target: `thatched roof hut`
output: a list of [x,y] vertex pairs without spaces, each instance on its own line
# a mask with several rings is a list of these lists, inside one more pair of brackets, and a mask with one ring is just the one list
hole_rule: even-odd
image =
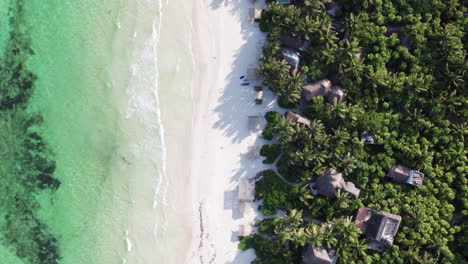
[[285,113],[285,119],[289,120],[289,121],[308,126],[310,126],[311,120],[303,116],[293,112],[289,111]]
[[302,95],[303,97],[307,102],[312,100],[314,97],[321,96],[327,96],[330,91],[332,87],[332,82],[327,79],[322,79],[322,80],[303,86],[302,91]]
[[253,21],[257,19],[260,19],[261,17],[261,15],[262,9],[256,8],[249,8],[249,18],[252,22]]
[[239,209],[242,215],[244,216],[249,214],[253,212],[253,209],[252,202],[242,202]]
[[289,34],[285,33],[283,33],[282,35],[281,33],[280,39],[284,46],[288,47],[288,48],[300,51],[304,51],[309,47],[310,43],[310,41],[306,40],[301,40],[294,37]]
[[247,79],[253,81],[253,80],[257,80],[259,76],[259,72],[258,72],[257,68],[248,68],[247,71]]
[[255,181],[246,179],[243,179],[239,181],[239,188],[238,197],[241,202],[249,201],[253,201],[255,197]]
[[304,264],[329,264],[333,263],[328,253],[324,248],[315,246],[311,246],[310,244],[306,244],[302,256],[302,260]]
[[329,168],[323,171],[322,176],[319,176],[315,184],[315,188],[317,188],[318,192],[323,195],[329,197],[335,197],[335,193],[339,190],[348,193],[351,198],[357,199],[360,193],[360,189],[356,188],[352,182],[346,182],[343,177],[341,173],[337,172],[334,168]]
[[388,248],[392,246],[394,237],[397,232],[402,219],[401,216],[381,211],[378,211],[367,208],[360,208],[356,216],[356,227],[360,229],[365,236],[368,241],[371,248],[378,251],[382,251],[384,248]]
[[341,102],[344,98],[344,91],[341,86],[335,85],[337,86],[333,86],[327,96],[327,99],[329,103],[333,104],[335,101],[336,99],[336,102]]
[[389,177],[393,179],[393,181],[400,183],[405,183],[410,184],[416,186],[421,186],[424,178],[424,173],[414,170],[411,169],[402,165],[397,164],[392,166],[387,175]]
[[256,131],[260,130],[261,124],[261,117],[259,116],[249,116],[248,119],[248,125],[250,130],[252,131]]
[[248,146],[248,152],[247,154],[248,158],[253,159],[258,158],[260,155],[260,147],[258,146]]
[[249,224],[243,224],[239,225],[239,230],[238,235],[242,237],[247,236],[249,236],[252,232],[252,226]]

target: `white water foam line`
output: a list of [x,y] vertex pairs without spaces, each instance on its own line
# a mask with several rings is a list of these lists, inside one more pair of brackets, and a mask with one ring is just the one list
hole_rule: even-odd
[[[160,28],[162,9],[160,2],[156,1],[158,8],[152,23],[151,36],[144,43],[142,48],[135,57],[137,58],[134,63],[130,65],[130,70],[132,78],[143,84],[143,87],[129,87],[127,90],[127,96],[129,97],[127,110],[124,115],[126,119],[134,118],[144,125],[145,134],[150,135],[144,138],[142,142],[135,144],[134,152],[139,157],[149,158],[153,165],[154,173],[152,177],[153,200],[152,205],[153,209],[158,208],[158,215],[154,215],[153,236],[155,242],[159,226],[164,230],[167,225],[167,219],[166,214],[168,181],[167,172],[167,151],[165,141],[165,132],[161,117],[159,94],[159,73],[157,65],[157,47],[159,42]],[[144,1],[143,6],[154,6],[154,1]],[[138,34],[134,32],[134,38]],[[162,216],[161,223],[158,222]]]

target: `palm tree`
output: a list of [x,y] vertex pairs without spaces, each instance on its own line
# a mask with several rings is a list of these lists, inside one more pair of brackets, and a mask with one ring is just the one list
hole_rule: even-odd
[[337,189],[339,190],[335,193],[336,199],[336,200],[334,204],[339,208],[344,209],[349,207],[349,195],[345,192],[341,192],[341,189]]
[[278,90],[279,90],[278,93],[281,97],[286,103],[295,103],[300,99],[301,95],[302,88],[305,84],[305,76],[303,73],[299,72],[294,72],[288,77],[290,78],[281,78],[283,81],[280,86]]

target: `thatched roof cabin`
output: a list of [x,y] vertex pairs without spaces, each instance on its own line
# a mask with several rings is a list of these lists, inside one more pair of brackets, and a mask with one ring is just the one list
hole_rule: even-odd
[[283,33],[280,37],[280,39],[284,46],[288,47],[288,48],[300,51],[304,51],[309,47],[310,43],[310,41],[306,40],[301,40],[294,37],[289,34],[285,33]]
[[260,146],[248,146],[248,150],[247,154],[248,158],[253,159],[258,158],[260,155]]
[[302,91],[302,96],[307,102],[311,101],[314,97],[321,96],[327,96],[330,91],[332,87],[332,84],[330,80],[326,79],[322,79],[322,80],[303,86]]
[[256,131],[260,130],[261,124],[261,117],[259,116],[249,116],[248,119],[248,125],[250,130],[252,131]]
[[382,251],[384,248],[388,248],[393,245],[394,237],[397,232],[402,219],[401,216],[381,211],[378,211],[367,208],[360,208],[356,216],[356,227],[360,229],[365,236],[371,248],[378,251]]
[[252,232],[252,226],[249,224],[243,224],[239,225],[239,230],[238,235],[242,237],[247,236],[249,236]]
[[255,181],[253,180],[243,179],[239,181],[239,188],[238,197],[241,202],[252,201],[254,200],[255,196]]
[[305,125],[308,126],[310,126],[311,120],[299,114],[289,111],[285,113],[285,119],[286,119],[292,122]]
[[258,72],[257,68],[248,68],[247,71],[247,79],[252,81],[257,80],[259,76],[259,72]]
[[241,202],[240,207],[239,209],[242,215],[244,216],[249,214],[253,212],[253,209],[252,202]]
[[249,18],[251,21],[255,21],[256,19],[260,19],[261,17],[261,15],[262,9],[256,8],[249,8]]
[[393,179],[393,181],[400,183],[405,183],[410,184],[416,186],[421,186],[424,178],[424,173],[414,170],[411,169],[402,165],[397,164],[392,166],[387,175],[389,177]]
[[352,182],[346,182],[343,177],[341,173],[332,168],[328,168],[323,172],[321,176],[320,175],[315,183],[315,187],[318,191],[318,193],[328,197],[335,197],[335,193],[339,190],[348,193],[351,198],[356,199],[358,198],[360,193],[360,189],[356,188]]
[[327,251],[327,250],[322,247],[312,246],[310,244],[306,244],[302,256],[302,260],[304,264],[330,264],[333,262],[332,261]]
[[337,86],[333,86],[327,96],[327,98],[328,102],[332,104],[336,101],[337,102],[341,102],[344,98],[344,92],[343,87],[335,85]]

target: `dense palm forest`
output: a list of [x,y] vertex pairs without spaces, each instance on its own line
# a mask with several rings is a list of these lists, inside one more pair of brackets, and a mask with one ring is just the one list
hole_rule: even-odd
[[[277,171],[266,171],[256,187],[257,197],[263,200],[260,210],[264,215],[273,215],[278,208],[286,212],[286,217],[270,217],[257,223],[258,233],[241,240],[240,248],[255,248],[257,257],[254,263],[300,263],[303,249],[306,243],[336,250],[340,263],[467,263],[468,234],[466,221],[468,212],[467,153],[466,147],[467,119],[466,59],[467,43],[466,27],[468,20],[466,2],[455,0],[338,0],[338,7],[332,13],[327,0],[298,0],[289,5],[270,4],[258,21],[261,30],[268,33],[267,42],[261,55],[259,71],[265,79],[264,84],[277,94],[281,106],[302,114],[311,120],[310,126],[291,123],[273,111],[266,114],[268,122],[262,135],[272,143],[261,148],[267,164],[276,161]],[[370,250],[352,219],[361,206],[400,215],[402,220],[393,246],[381,253]],[[278,177],[277,172],[290,182],[311,182],[327,167],[332,167],[343,173],[347,180],[354,182],[361,191],[360,199],[352,200],[340,193],[334,198],[312,195],[308,184],[296,186],[286,184]],[[324,97],[318,96],[306,103],[300,98],[303,85],[327,78],[344,89],[345,100],[329,103]],[[294,70],[281,55],[282,46],[281,34],[291,34],[298,39],[310,41],[310,46],[300,53],[300,65]],[[419,187],[393,182],[385,176],[394,163],[417,169],[425,174],[424,183]],[[361,143],[359,136],[365,131],[375,135],[375,144],[369,145]]]

